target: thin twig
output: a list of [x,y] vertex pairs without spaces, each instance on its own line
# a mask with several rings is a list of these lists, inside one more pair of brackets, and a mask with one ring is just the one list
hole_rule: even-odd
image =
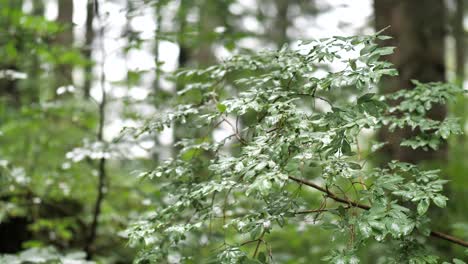
[[240,244],[240,246],[242,246],[252,243],[256,242],[260,239],[256,239],[252,240],[246,241]]
[[[87,238],[84,250],[86,254],[86,259],[89,260],[92,258],[92,246],[96,238],[97,231],[100,213],[105,191],[106,186],[106,158],[102,157],[99,161],[98,168],[98,178],[97,195],[96,200],[94,205],[93,216],[92,222],[90,228],[90,232]],[[97,135],[97,140],[102,143],[104,142],[103,134],[104,130],[105,120],[105,114],[106,102],[107,96],[105,88],[106,77],[104,67],[105,62],[106,58],[106,54],[104,44],[104,27],[102,21],[102,19],[99,15],[97,5],[97,1],[95,1],[96,15],[97,16],[101,26],[99,31],[100,39],[100,47],[102,55],[100,66],[100,80],[101,92],[102,98],[99,104],[99,125]]]
[[315,209],[311,210],[307,210],[294,212],[295,215],[307,214],[314,213],[318,213],[327,212],[331,210],[329,209]]
[[231,127],[233,131],[235,136],[239,141],[240,142],[244,145],[248,144],[247,143],[241,136],[238,132],[237,126],[236,128],[227,118],[226,118],[222,116],[221,117],[223,120],[225,122]]
[[266,232],[266,230],[264,230],[258,240],[253,256],[253,258],[255,258],[258,252],[260,245],[263,241],[263,238]]

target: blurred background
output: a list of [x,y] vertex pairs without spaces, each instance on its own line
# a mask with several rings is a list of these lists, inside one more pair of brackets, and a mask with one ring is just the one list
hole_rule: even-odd
[[[21,261],[40,256],[45,260],[57,257],[75,259],[87,257],[101,263],[131,263],[138,250],[137,246],[127,245],[125,227],[140,216],[164,203],[165,196],[154,183],[138,180],[138,172],[152,169],[177,151],[174,145],[182,135],[195,132],[181,126],[137,138],[121,138],[120,133],[124,127],[142,126],[145,119],[170,106],[167,102],[174,101],[178,91],[184,89],[184,83],[175,79],[173,73],[182,68],[210,66],[238,53],[280,48],[283,44],[296,45],[297,41],[327,37],[369,34],[390,26],[383,33],[394,37],[382,44],[396,47],[395,53],[386,57],[398,69],[400,76],[382,80],[381,93],[411,88],[411,78],[423,81],[446,81],[467,87],[465,63],[466,29],[468,22],[465,18],[468,1],[460,0],[134,0],[0,0],[0,254],[8,254],[10,260]],[[444,193],[450,198],[447,210],[432,210],[435,227],[462,238],[468,239],[468,176],[468,145],[464,135],[452,139],[438,151],[417,152],[399,147],[399,141],[405,132],[392,133],[382,131],[375,135],[367,135],[363,144],[370,148],[372,137],[380,137],[391,142],[382,153],[382,159],[397,159],[442,169],[444,178],[450,180]],[[330,241],[328,232],[315,226],[306,218],[301,225],[286,228],[272,233],[272,246],[279,263],[320,263],[320,259],[340,242]],[[438,108],[431,113],[434,117],[459,116],[467,131],[467,98],[458,98],[454,104]],[[385,248],[371,242],[361,254],[364,263],[376,263]],[[443,242],[434,242],[433,249],[443,256],[463,256],[463,249]],[[222,127],[211,132],[214,138],[223,136],[230,129]],[[200,259],[211,252],[200,250],[192,253]],[[179,263],[176,257],[169,263]]]

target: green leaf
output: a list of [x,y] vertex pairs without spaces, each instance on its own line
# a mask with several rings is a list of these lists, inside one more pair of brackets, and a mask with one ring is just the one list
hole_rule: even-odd
[[417,207],[417,211],[419,215],[424,215],[427,211],[429,207],[429,201],[426,197],[425,199],[422,199],[419,203]]
[[432,199],[434,203],[435,204],[439,207],[444,208],[446,205],[446,201],[449,199],[447,198],[446,197],[441,195],[438,195],[432,198]]
[[267,258],[264,252],[260,252],[258,255],[257,259],[262,263],[267,263]]
[[385,47],[379,48],[378,49],[373,52],[380,54],[379,55],[385,56],[386,55],[393,54],[395,47],[387,47],[389,46]]
[[357,67],[356,62],[356,60],[354,59],[351,60],[350,58],[349,62],[351,69],[355,71]]
[[217,106],[217,110],[218,108],[219,112],[224,113],[226,111],[227,107],[227,106],[221,103],[218,103]]
[[348,162],[349,167],[354,170],[361,170],[362,168],[360,164],[354,162],[350,162],[349,164]]
[[453,262],[455,264],[465,264],[467,263],[459,259],[455,258],[454,257]]
[[361,49],[360,54],[361,56],[366,54],[370,53],[378,48],[378,45],[373,43],[368,45],[367,45],[363,48]]
[[380,35],[376,37],[381,40],[386,40],[393,39],[391,38],[393,37],[384,35]]

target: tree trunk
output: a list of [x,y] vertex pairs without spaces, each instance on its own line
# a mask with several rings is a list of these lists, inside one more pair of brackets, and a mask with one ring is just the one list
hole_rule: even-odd
[[[393,39],[383,41],[382,45],[395,46],[395,53],[384,58],[391,62],[399,72],[399,77],[386,78],[382,79],[381,88],[383,93],[393,92],[400,89],[412,89],[411,79],[415,79],[424,82],[445,81],[445,48],[444,39],[446,35],[446,23],[445,14],[446,8],[443,0],[374,0],[375,16],[375,24],[377,31],[390,26],[383,34],[393,36]],[[383,150],[383,160],[390,159],[413,163],[421,163],[425,161],[447,160],[447,143],[443,144],[435,151],[414,150],[410,148],[400,146],[402,139],[417,135],[408,128],[391,132],[384,128],[379,133],[380,140],[389,142]],[[428,114],[428,117],[435,120],[441,120],[445,118],[448,109],[443,105],[435,105]],[[431,224],[447,230],[449,219],[441,211],[431,210],[436,220]],[[445,244],[437,244],[436,249],[450,257],[451,248]]]
[[456,0],[453,29],[454,29],[455,48],[456,70],[456,79],[458,84],[463,85],[464,78],[465,72],[465,50],[464,52],[466,42],[465,40],[464,17],[464,0]]
[[278,49],[279,48],[283,45],[288,42],[287,30],[289,26],[288,13],[289,8],[289,4],[288,1],[282,0],[277,0],[275,1],[275,5],[277,12],[277,14],[274,23],[274,28],[272,29],[273,39],[277,45]]
[[[415,79],[422,82],[445,81],[445,49],[444,38],[446,33],[445,8],[443,0],[414,0],[410,1],[404,0],[374,0],[375,16],[375,25],[377,30],[390,26],[383,34],[394,37],[381,44],[396,47],[395,53],[390,55],[386,59],[393,63],[399,72],[399,77],[385,78],[382,82],[381,88],[384,93],[392,92],[401,89],[412,89],[411,79]],[[386,157],[402,161],[416,163],[424,160],[445,159],[447,154],[447,148],[444,144],[438,151],[413,150],[407,147],[400,147],[400,141],[415,134],[407,128],[392,133],[384,128],[380,133],[379,137],[389,143],[384,151]],[[431,110],[428,117],[437,120],[442,120],[446,115],[446,106],[438,105]]]
[[[3,101],[4,99],[6,103],[14,107],[20,107],[20,94],[18,88],[18,83],[17,79],[6,77],[8,78],[0,78],[0,96]],[[16,1],[7,1],[7,9],[11,12],[7,12],[5,17],[0,17],[0,26],[3,32],[9,32],[9,28],[16,26],[11,24],[12,19],[9,15],[13,15],[13,11],[21,10],[23,2],[20,0]],[[0,72],[12,70],[15,71],[19,71],[18,62],[14,60],[7,61],[0,61]],[[19,45],[22,43],[15,43],[15,48],[19,50]]]
[[90,92],[92,84],[93,74],[92,69],[93,71],[93,66],[91,62],[92,58],[92,45],[94,38],[93,20],[94,20],[94,0],[88,0],[87,7],[87,14],[85,26],[86,30],[85,35],[85,46],[83,52],[84,56],[88,61],[84,69],[84,78],[85,78],[83,87],[85,99],[90,97]]
[[[31,65],[29,71],[30,71],[28,81],[27,79],[29,89],[31,94],[30,93],[31,102],[37,103],[40,101],[41,79],[41,64],[40,59],[38,54],[34,54],[31,59]],[[33,0],[33,8],[32,13],[34,16],[38,16],[42,17],[44,16],[45,8],[43,0]]]
[[[56,43],[65,47],[66,48],[72,47],[74,39],[73,34],[73,26],[72,22],[73,14],[73,0],[59,0],[58,3],[58,16],[56,22],[65,27],[64,31],[59,34],[56,39]],[[55,78],[57,82],[57,86],[72,85],[72,65],[57,65]]]

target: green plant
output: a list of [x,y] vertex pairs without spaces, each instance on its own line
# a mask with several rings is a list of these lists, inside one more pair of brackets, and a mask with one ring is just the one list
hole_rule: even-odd
[[[324,260],[333,263],[360,263],[356,252],[371,239],[393,248],[393,254],[385,256],[385,263],[436,263],[438,258],[427,251],[423,243],[429,235],[467,247],[468,243],[430,229],[430,220],[426,214],[431,204],[445,208],[447,199],[441,192],[446,181],[439,178],[437,170],[423,171],[416,165],[395,161],[375,168],[366,162],[384,142],[374,144],[366,156],[358,140],[363,130],[374,131],[386,125],[391,129],[409,127],[418,132],[417,136],[403,140],[402,146],[427,149],[437,149],[440,143],[451,135],[462,132],[455,118],[438,121],[427,118],[426,113],[434,104],[443,104],[464,90],[451,84],[414,82],[415,88],[384,96],[375,95],[376,86],[383,75],[397,75],[390,63],[378,59],[393,52],[392,47],[379,47],[374,41],[388,38],[378,34],[363,37],[337,37],[302,43],[296,48],[284,47],[280,50],[247,55],[238,55],[220,64],[201,70],[185,70],[178,76],[193,83],[179,92],[179,102],[190,99],[196,103],[175,106],[176,110],[151,120],[142,129],[136,129],[135,134],[158,131],[177,122],[189,128],[205,128],[205,135],[194,135],[177,143],[181,149],[175,157],[152,171],[140,175],[155,180],[166,195],[165,205],[134,224],[128,231],[131,243],[141,243],[147,248],[139,256],[138,262],[171,262],[169,258],[181,258],[187,262],[194,261],[189,248],[200,250],[206,246],[216,252],[209,257],[213,263],[269,263],[275,259],[268,236],[276,229],[296,224],[304,214],[313,214],[315,224],[332,231],[330,235],[343,243]],[[221,126],[231,131],[221,140],[215,140],[209,133]],[[337,70],[323,73],[324,64],[333,65]],[[204,237],[211,242],[204,246],[199,237]],[[349,93],[334,100],[336,93]],[[398,102],[390,107],[388,101]]]

